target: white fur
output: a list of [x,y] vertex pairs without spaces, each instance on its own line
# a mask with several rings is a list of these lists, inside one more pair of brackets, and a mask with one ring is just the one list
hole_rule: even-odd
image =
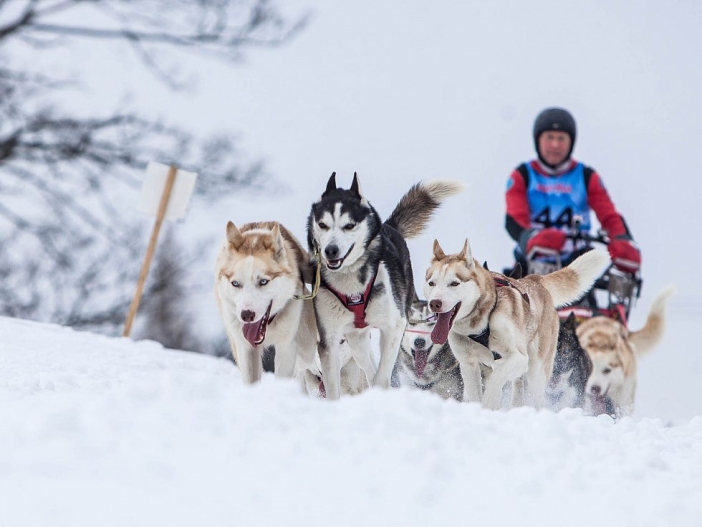
[[[262,353],[264,347],[275,345],[275,376],[281,378],[289,378],[306,369],[316,370],[315,360],[317,333],[311,300],[294,300],[292,296],[304,294],[304,284],[300,281],[298,268],[294,266],[294,259],[290,258],[287,263],[293,266],[286,272],[274,277],[268,274],[263,260],[255,255],[243,256],[229,251],[229,241],[225,240],[219,253],[215,273],[215,295],[221,318],[244,383],[249,384],[259,381],[262,374]],[[270,304],[274,321],[268,326],[264,343],[254,347],[244,337],[241,313],[245,310],[254,311],[256,322],[263,317]],[[233,285],[232,281],[237,281],[238,288]],[[269,280],[263,286],[261,280]],[[282,245],[282,238],[277,240]],[[226,267],[226,273],[221,272]],[[280,256],[285,257],[284,251]]]

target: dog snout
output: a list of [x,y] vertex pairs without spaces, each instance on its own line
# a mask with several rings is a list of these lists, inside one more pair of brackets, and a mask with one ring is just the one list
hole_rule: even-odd
[[241,318],[243,322],[248,323],[252,323],[255,319],[255,312],[250,310],[242,310],[241,314]]
[[598,385],[593,385],[590,389],[592,395],[596,395],[594,396],[600,395],[601,391],[601,387]]
[[442,301],[438,299],[436,299],[430,301],[430,308],[432,312],[440,312],[442,309]]
[[324,250],[325,256],[329,259],[337,259],[339,256],[339,247],[336,245],[331,244],[333,245],[328,245]]
[[415,348],[419,349],[423,349],[426,345],[426,341],[425,339],[420,337],[415,339],[414,344]]

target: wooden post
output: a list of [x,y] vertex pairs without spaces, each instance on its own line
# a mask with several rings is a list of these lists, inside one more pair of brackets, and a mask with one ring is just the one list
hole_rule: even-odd
[[136,290],[130,306],[123,333],[124,338],[130,336],[133,321],[137,311],[143,291],[146,279],[155,250],[157,240],[167,207],[168,203],[175,180],[177,168],[171,164],[159,206],[156,219],[151,236],[144,261],[139,276]]

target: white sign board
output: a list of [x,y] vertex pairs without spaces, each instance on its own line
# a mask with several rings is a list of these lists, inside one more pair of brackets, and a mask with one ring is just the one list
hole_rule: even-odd
[[[168,176],[170,166],[150,161],[146,170],[146,177],[142,188],[140,200],[137,210],[156,217]],[[176,176],[166,210],[164,218],[171,221],[184,218],[191,198],[198,174],[181,170],[177,170]]]

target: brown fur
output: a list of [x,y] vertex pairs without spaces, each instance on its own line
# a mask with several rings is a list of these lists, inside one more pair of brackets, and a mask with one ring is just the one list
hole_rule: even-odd
[[634,407],[636,387],[637,359],[658,344],[663,336],[665,323],[665,302],[673,292],[673,288],[667,288],[655,298],[644,325],[640,330],[631,332],[617,320],[603,316],[594,317],[581,323],[576,330],[579,343],[587,355],[592,365],[592,369],[586,387],[586,412],[597,414],[601,412],[600,406],[595,403],[597,397],[608,397],[611,401],[617,417],[630,415]]
[[[289,231],[276,222],[249,223],[238,228],[231,222],[227,222],[225,239],[218,254],[215,271],[215,298],[231,347],[233,356],[242,373],[242,380],[247,384],[259,381],[262,374],[262,349],[275,345],[275,377],[290,377],[301,374],[303,370],[317,371],[315,363],[317,332],[312,301],[293,299],[306,292],[306,277],[313,277],[306,251]],[[265,337],[255,346],[244,337],[244,312],[251,313],[254,321],[264,320]],[[268,284],[257,286],[258,277],[265,277]],[[234,286],[232,280],[240,281],[241,285]],[[245,294],[243,288],[247,283],[249,292]],[[267,311],[271,314],[269,319],[264,318]]]
[[[524,401],[537,407],[543,406],[546,387],[552,372],[559,329],[559,319],[555,308],[557,302],[572,302],[582,295],[609,260],[607,256],[595,253],[573,263],[575,270],[567,268],[546,277],[531,275],[521,279],[510,278],[484,269],[473,257],[467,239],[461,252],[454,255],[447,255],[435,239],[431,265],[426,274],[425,294],[433,311],[446,314],[461,303],[449,332],[449,342],[460,364],[465,387],[464,400],[482,401],[486,407],[495,409],[501,406],[503,385],[519,380],[513,391],[513,403],[520,404]],[[480,363],[494,368],[486,383],[483,397],[479,368]],[[480,334],[489,328],[488,348],[469,337]],[[494,278],[507,285],[497,286]],[[517,393],[520,388],[525,390],[524,394]],[[499,356],[495,361],[493,353]]]

